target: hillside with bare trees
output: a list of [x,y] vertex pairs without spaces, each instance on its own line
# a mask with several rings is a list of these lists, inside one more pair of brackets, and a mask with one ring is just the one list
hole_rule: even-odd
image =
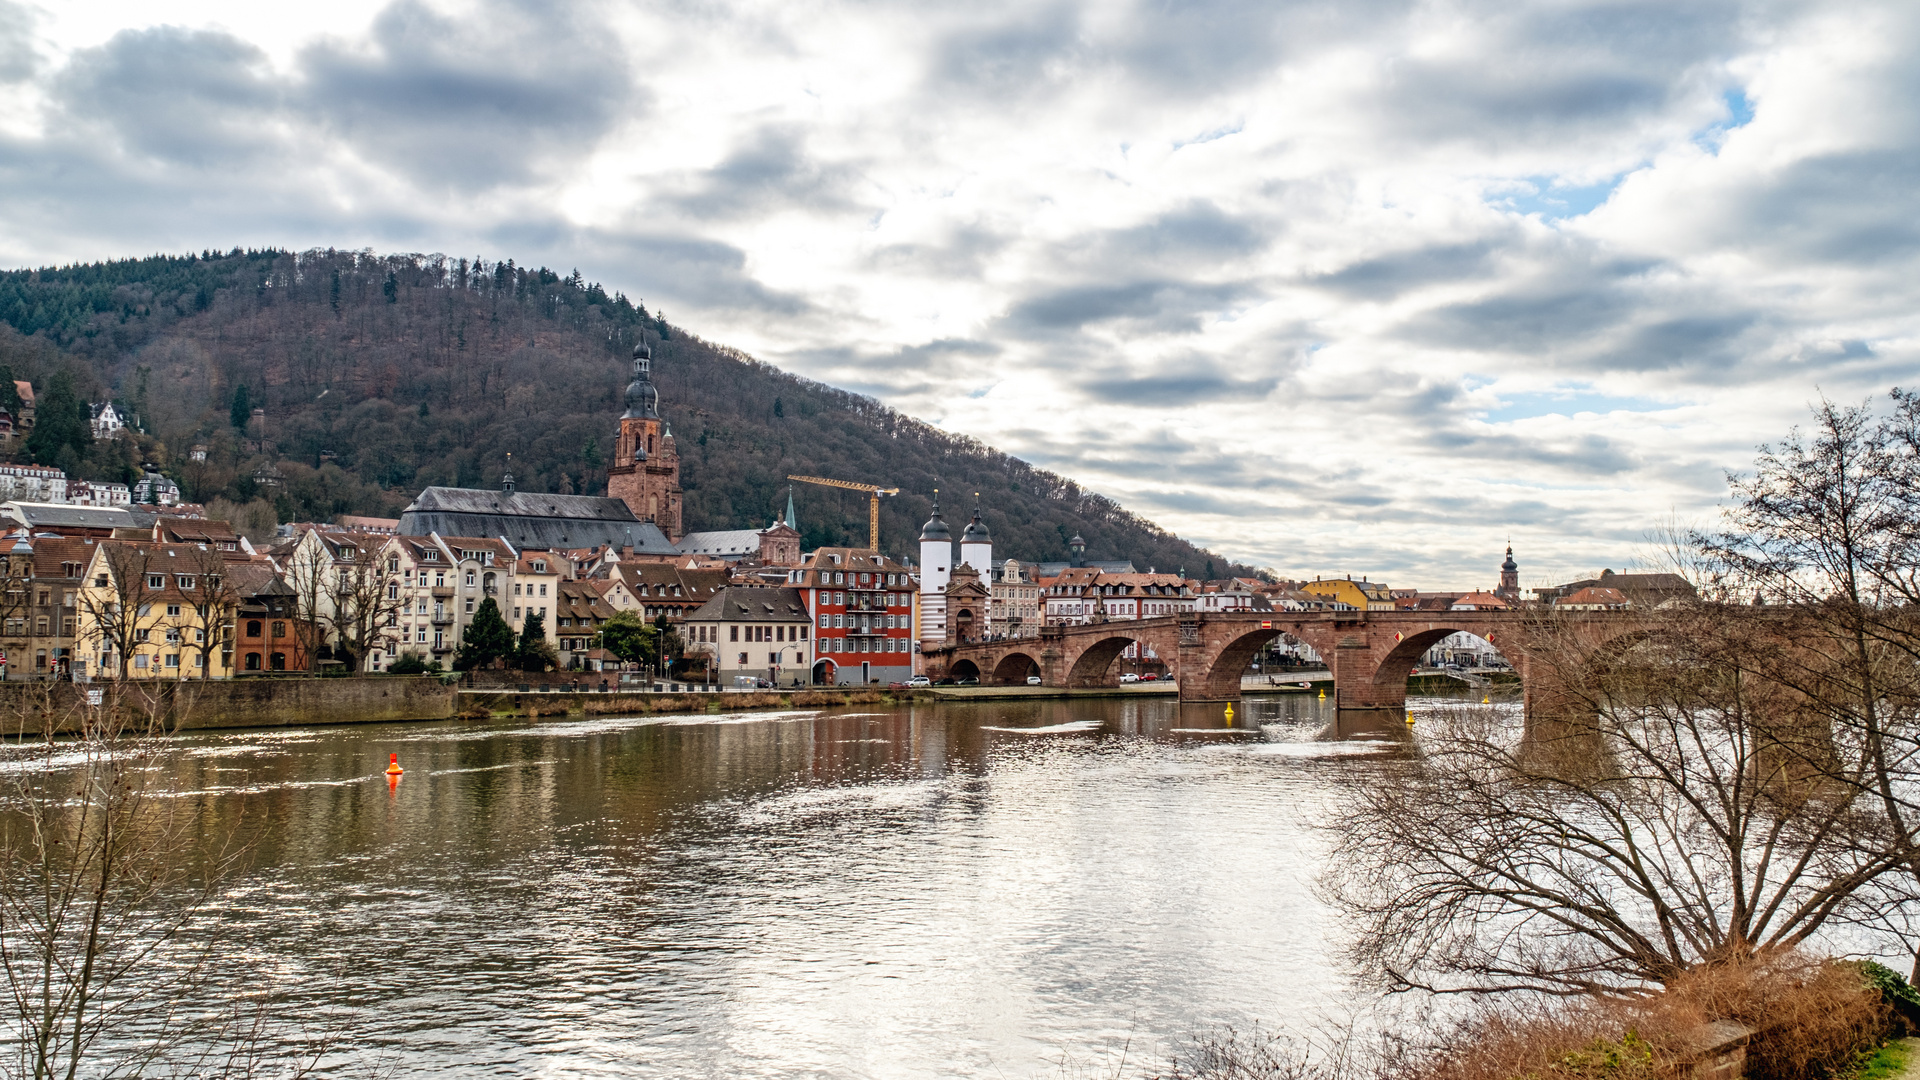
[[[509,461],[522,491],[600,493],[633,345],[651,345],[663,408],[680,445],[688,529],[757,527],[784,509],[789,472],[878,481],[904,492],[882,505],[882,542],[891,555],[911,555],[933,491],[983,492],[997,553],[1024,559],[1065,559],[1069,536],[1084,535],[1092,558],[1120,558],[1201,577],[1245,571],[1063,478],[970,439],[939,430],[865,397],[805,380],[674,327],[642,304],[571,275],[504,262],[340,251],[234,251],[0,273],[0,364],[35,384],[46,434],[14,456],[62,466],[78,477],[125,480],[141,461],[153,461],[182,485],[184,495],[254,521],[328,519],[344,512],[393,516],[425,485],[493,486]],[[864,541],[865,498],[814,488],[798,494],[807,546]],[[138,416],[143,436],[93,445],[77,430],[75,410],[112,395]],[[278,487],[255,482],[268,463],[285,477]]]

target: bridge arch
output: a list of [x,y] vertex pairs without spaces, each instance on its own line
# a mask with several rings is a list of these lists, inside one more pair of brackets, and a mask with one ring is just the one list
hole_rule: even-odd
[[1041,675],[1041,668],[1037,659],[1025,652],[1015,651],[1004,655],[995,666],[991,682],[995,685],[1025,685],[1029,676]]
[[1073,688],[1089,688],[1110,685],[1107,676],[1115,661],[1126,648],[1142,639],[1129,635],[1112,634],[1090,643],[1081,651],[1069,670],[1066,681],[1067,686]]
[[955,661],[948,670],[948,676],[956,681],[969,678],[979,680],[981,675],[980,667],[972,660],[963,658]]
[[1242,676],[1257,655],[1283,633],[1283,629],[1274,627],[1256,627],[1222,644],[1206,676],[1206,696],[1210,699],[1231,699],[1239,697]]

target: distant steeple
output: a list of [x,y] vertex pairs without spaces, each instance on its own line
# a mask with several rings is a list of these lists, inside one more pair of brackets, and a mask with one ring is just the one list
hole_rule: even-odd
[[1500,568],[1500,584],[1494,591],[1495,596],[1510,604],[1517,604],[1520,599],[1520,590],[1518,580],[1518,566],[1513,556],[1513,548],[1510,541],[1506,549],[1505,558]]
[[633,351],[632,379],[627,388],[625,398],[627,409],[622,418],[647,418],[658,419],[658,393],[651,380],[650,368],[651,352],[645,344],[638,344]]
[[505,494],[512,494],[515,492],[515,482],[514,477],[511,471],[511,453],[508,452],[506,469],[503,479],[503,485],[502,489]]
[[788,527],[798,531],[797,522],[793,498],[793,488],[790,483],[788,495],[787,506],[784,523]]

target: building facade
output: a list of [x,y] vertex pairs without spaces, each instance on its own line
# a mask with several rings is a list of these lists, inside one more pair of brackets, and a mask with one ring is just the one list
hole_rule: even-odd
[[916,625],[925,626],[924,614],[916,621],[915,582],[908,568],[863,548],[820,548],[788,574],[788,582],[798,590],[815,626],[813,682],[820,685],[882,683],[909,679],[914,674]]
[[686,617],[681,631],[688,656],[707,660],[711,679],[726,686],[744,678],[779,685],[796,685],[806,682],[812,647],[813,622],[799,587],[728,586]]

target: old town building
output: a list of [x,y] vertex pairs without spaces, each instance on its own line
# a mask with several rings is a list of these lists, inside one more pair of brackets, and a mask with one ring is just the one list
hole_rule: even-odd
[[902,681],[912,677],[915,660],[915,581],[906,567],[863,548],[820,548],[787,575],[790,583],[798,589],[816,629],[813,682],[826,685]]
[[799,587],[728,586],[686,617],[681,631],[689,658],[700,657],[710,664],[709,678],[726,686],[744,678],[782,685],[806,683],[813,623]]

